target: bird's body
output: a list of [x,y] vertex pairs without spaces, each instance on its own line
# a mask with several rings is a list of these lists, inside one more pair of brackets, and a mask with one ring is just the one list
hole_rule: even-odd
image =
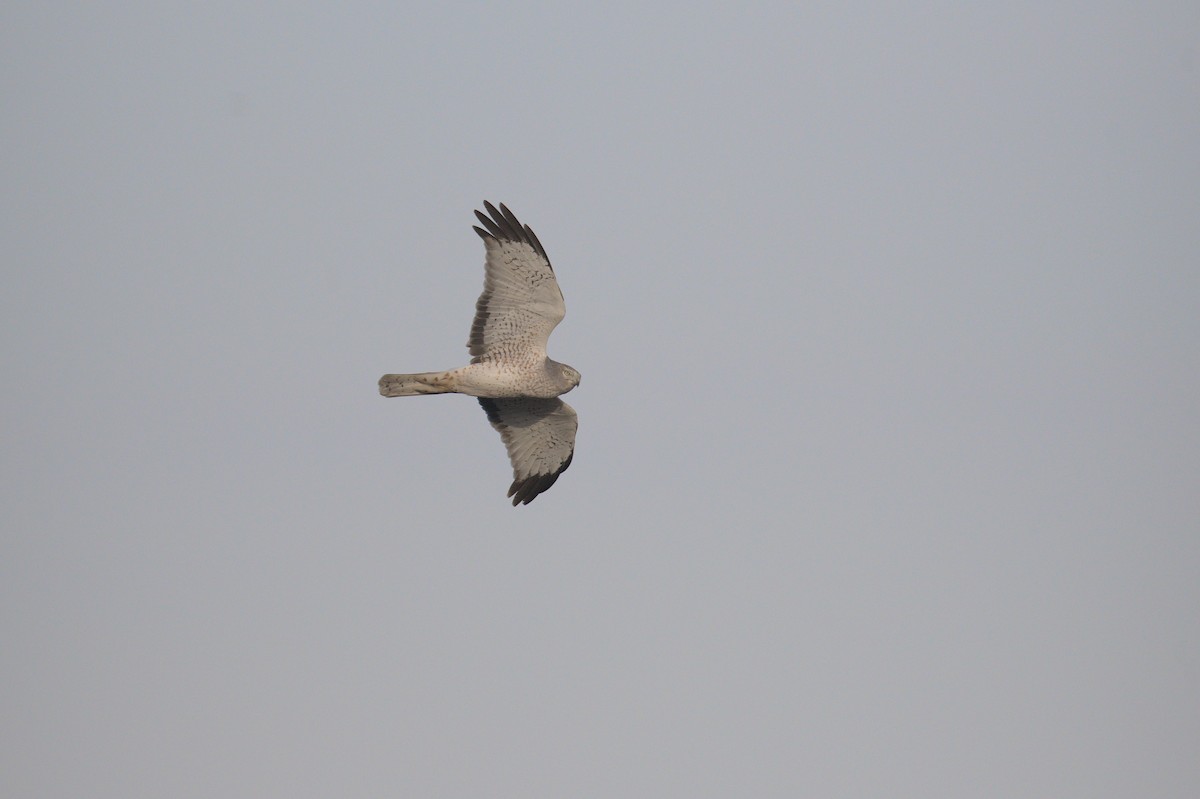
[[565,315],[565,306],[549,259],[533,231],[502,204],[499,210],[485,202],[490,217],[475,211],[485,229],[474,227],[485,243],[485,287],[478,301],[468,343],[471,364],[442,372],[384,375],[379,382],[380,393],[386,397],[457,393],[478,397],[491,425],[500,432],[514,469],[514,481],[508,492],[514,504],[528,503],[551,486],[572,461],[577,420],[574,410],[557,398],[580,384],[580,374],[571,367],[549,359],[545,352],[548,336]]
[[448,371],[401,375],[385,375],[380,382],[380,393],[386,397],[409,396],[438,393],[460,393],[479,398],[506,398],[519,397],[554,398],[571,390],[579,382],[570,375],[574,370],[545,357],[541,363],[508,365],[491,361],[481,361]]

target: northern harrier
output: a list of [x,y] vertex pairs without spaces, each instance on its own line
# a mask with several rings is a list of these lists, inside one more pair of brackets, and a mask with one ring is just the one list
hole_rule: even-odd
[[558,397],[581,383],[579,371],[546,357],[548,336],[565,315],[565,304],[546,252],[531,228],[522,224],[503,203],[498,209],[485,201],[490,216],[474,212],[484,228],[474,227],[485,245],[485,280],[467,345],[472,358],[469,365],[444,372],[383,375],[378,384],[382,396],[393,397],[456,392],[477,397],[492,426],[500,433],[513,467],[514,479],[508,493],[514,506],[528,503],[551,487],[572,462],[578,414]]

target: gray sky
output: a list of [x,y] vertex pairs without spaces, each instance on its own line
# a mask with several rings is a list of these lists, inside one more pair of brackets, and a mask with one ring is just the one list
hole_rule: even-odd
[[[0,794],[16,797],[883,797],[1196,797],[1200,781],[1200,7],[1193,3],[827,5],[446,4],[415,10],[385,4],[11,5],[0,13],[4,369],[0,581]],[[375,393],[380,373],[458,367],[482,277],[482,244],[469,227],[483,199],[506,203],[536,230],[554,262],[569,307],[550,354],[582,371],[576,461],[552,490],[524,509],[504,501],[511,473],[500,441],[469,397],[385,400]]]

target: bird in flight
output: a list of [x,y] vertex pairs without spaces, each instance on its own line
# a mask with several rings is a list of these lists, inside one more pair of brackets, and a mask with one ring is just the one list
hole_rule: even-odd
[[572,462],[577,426],[577,413],[558,397],[580,384],[580,372],[547,357],[546,346],[551,332],[565,316],[564,301],[546,252],[531,228],[522,224],[503,203],[498,209],[487,201],[484,205],[489,215],[474,211],[482,227],[473,227],[485,246],[485,279],[467,344],[471,360],[468,365],[447,371],[410,374],[387,374],[379,379],[379,391],[385,398],[457,392],[478,398],[492,426],[500,433],[512,465],[514,479],[507,493],[514,505],[527,504],[551,487]]

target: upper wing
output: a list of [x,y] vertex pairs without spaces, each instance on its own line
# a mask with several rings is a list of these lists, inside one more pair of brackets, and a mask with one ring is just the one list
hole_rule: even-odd
[[491,218],[478,211],[474,212],[485,228],[473,227],[483,240],[486,249],[484,289],[476,304],[476,313],[468,341],[473,364],[485,358],[518,353],[545,357],[546,343],[551,332],[566,314],[563,297],[544,249],[529,226],[521,224],[510,210],[501,203],[499,211],[492,204],[484,202]]
[[501,435],[513,467],[514,480],[506,495],[512,498],[514,507],[520,503],[528,504],[539,494],[550,488],[571,463],[578,424],[576,411],[559,399],[513,398],[498,399],[480,398],[479,402],[487,414],[488,420]]

